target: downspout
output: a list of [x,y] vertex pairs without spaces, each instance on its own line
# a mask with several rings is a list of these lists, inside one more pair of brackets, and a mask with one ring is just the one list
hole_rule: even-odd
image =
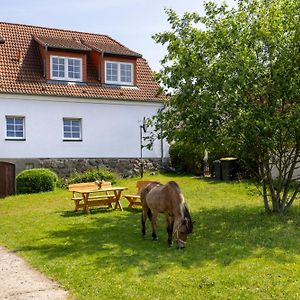
[[46,78],[46,60],[48,49],[48,45],[46,42],[45,47],[45,52],[43,64],[43,77]]
[[102,84],[101,79],[101,67],[104,61],[104,53],[102,50],[101,55],[101,63],[99,63],[98,70],[98,79]]
[[162,117],[163,111],[165,108],[166,107],[161,107],[163,108],[159,109],[159,113],[161,113],[160,130],[160,135],[161,157],[161,169],[164,169],[164,150],[163,133],[163,126]]

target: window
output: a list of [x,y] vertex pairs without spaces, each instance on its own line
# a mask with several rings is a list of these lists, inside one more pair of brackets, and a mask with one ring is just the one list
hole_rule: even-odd
[[63,121],[63,136],[64,140],[81,140],[81,119],[72,119],[64,118]]
[[6,139],[22,140],[25,139],[24,129],[25,125],[25,119],[24,117],[10,116],[6,116]]
[[131,63],[127,63],[115,62],[107,61],[105,64],[106,83],[112,84],[127,85],[133,85],[133,64]]
[[51,79],[69,81],[82,81],[82,59],[80,58],[73,58],[65,57],[51,56]]

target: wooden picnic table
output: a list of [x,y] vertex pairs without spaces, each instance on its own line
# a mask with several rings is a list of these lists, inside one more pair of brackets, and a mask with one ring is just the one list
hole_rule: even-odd
[[[115,203],[114,209],[120,208],[121,211],[123,211],[122,204],[121,206],[120,199],[122,192],[123,191],[129,189],[126,187],[106,187],[101,189],[91,188],[89,189],[85,188],[81,189],[79,188],[73,191],[82,195],[83,203],[84,204],[79,204],[77,208],[82,207],[83,207],[83,209],[86,213],[90,213],[90,209],[88,208],[95,206],[107,205],[112,208],[112,203]],[[98,194],[94,196],[93,196],[96,192]],[[103,193],[103,195],[99,196],[99,194]],[[111,192],[114,194],[109,194],[109,192]]]

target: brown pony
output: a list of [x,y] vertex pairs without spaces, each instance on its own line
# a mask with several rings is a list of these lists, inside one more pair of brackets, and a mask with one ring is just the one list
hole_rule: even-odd
[[170,247],[173,243],[173,236],[175,236],[177,244],[177,248],[184,248],[187,240],[187,235],[193,231],[193,223],[182,193],[177,183],[173,181],[171,181],[164,185],[157,182],[153,182],[147,185],[141,192],[141,196],[142,208],[143,208],[141,221],[143,237],[146,233],[145,223],[148,215],[152,226],[152,236],[153,240],[157,240],[156,229],[156,222],[158,213],[164,213],[166,217],[168,238],[168,243]]

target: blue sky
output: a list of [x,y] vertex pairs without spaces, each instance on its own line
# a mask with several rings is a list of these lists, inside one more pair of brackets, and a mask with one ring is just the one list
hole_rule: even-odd
[[[186,11],[195,11],[203,15],[203,0],[104,0],[54,0],[50,1],[32,0],[21,1],[19,0],[0,0],[0,20],[6,22],[18,23],[48,27],[104,34],[108,35],[127,46],[131,49],[140,53],[147,59],[150,66],[153,70],[158,71],[160,67],[159,61],[163,58],[165,51],[163,46],[155,43],[150,36],[155,33],[164,31],[169,29],[164,10],[165,7],[174,9],[180,16]],[[228,5],[232,5],[235,0],[227,0]],[[221,0],[216,0],[217,3],[221,3]]]

